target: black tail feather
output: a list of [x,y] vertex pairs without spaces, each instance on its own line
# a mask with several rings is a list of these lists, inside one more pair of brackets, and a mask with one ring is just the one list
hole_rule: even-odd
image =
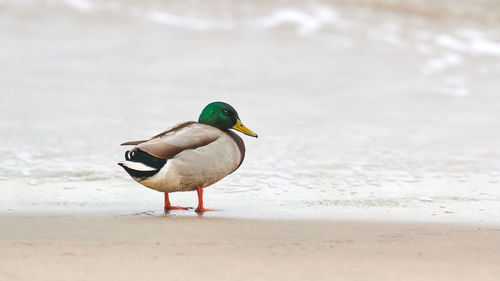
[[140,171],[132,169],[128,167],[123,164],[118,164],[123,167],[127,173],[136,178],[144,179],[150,177],[154,175],[166,164],[167,160],[165,159],[158,158],[138,149],[131,152],[126,150],[125,154],[125,158],[127,161],[138,162],[153,168],[156,170],[152,171]]

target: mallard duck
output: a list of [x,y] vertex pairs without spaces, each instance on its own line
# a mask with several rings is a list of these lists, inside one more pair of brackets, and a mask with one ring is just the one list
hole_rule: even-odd
[[217,182],[239,168],[245,156],[245,146],[243,140],[235,133],[231,129],[239,131],[247,135],[257,138],[257,134],[250,130],[241,122],[238,114],[232,106],[223,102],[214,102],[207,105],[202,111],[197,122],[192,121],[180,123],[147,140],[131,141],[120,144],[136,146],[125,152],[125,160],[118,163],[136,181],[147,187],[164,193],[164,207],[166,211],[177,209],[189,209],[189,207],[172,206],[169,199],[169,193],[183,191],[192,191],[197,190],[198,198],[198,205],[195,212],[212,211],[203,207],[203,189]]

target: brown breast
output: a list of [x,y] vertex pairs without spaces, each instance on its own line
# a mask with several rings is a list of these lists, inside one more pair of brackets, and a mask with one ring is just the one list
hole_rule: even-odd
[[227,133],[233,138],[237,145],[240,151],[241,155],[240,163],[239,164],[236,168],[235,170],[237,170],[242,163],[244,159],[245,155],[245,146],[243,141],[236,133],[229,130],[225,132]]

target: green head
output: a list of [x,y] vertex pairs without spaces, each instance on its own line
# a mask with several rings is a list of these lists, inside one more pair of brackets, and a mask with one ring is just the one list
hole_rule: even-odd
[[244,126],[240,120],[238,114],[234,108],[230,105],[226,103],[222,102],[212,102],[205,107],[201,113],[199,117],[198,122],[204,124],[213,126],[218,128],[222,130],[227,130],[232,128],[250,136],[257,137],[257,134],[252,131]]

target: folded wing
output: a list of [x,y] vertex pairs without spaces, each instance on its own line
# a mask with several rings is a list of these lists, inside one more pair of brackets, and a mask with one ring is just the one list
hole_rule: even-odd
[[134,141],[124,143],[121,145],[136,145],[130,152],[137,150],[143,151],[158,158],[165,159],[170,159],[184,150],[193,149],[207,145],[215,141],[220,136],[221,132],[220,130],[214,127],[195,122],[184,122],[172,127],[148,140]]

